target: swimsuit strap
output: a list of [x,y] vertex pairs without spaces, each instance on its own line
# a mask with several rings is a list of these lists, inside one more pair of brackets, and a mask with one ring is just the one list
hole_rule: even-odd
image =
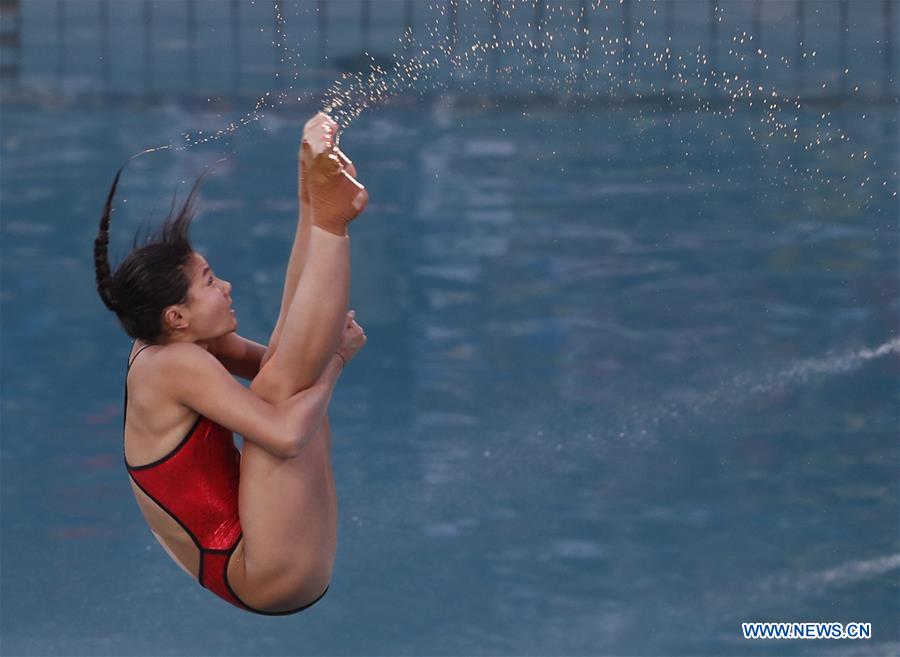
[[[142,351],[150,346],[154,346],[155,345],[148,344],[141,348],[130,361],[127,366],[125,379],[124,392],[123,419],[123,437],[124,435],[125,423],[125,419],[127,411],[128,390],[127,385],[127,377],[131,366],[138,356]],[[126,462],[127,465],[127,459]]]
[[128,364],[126,372],[128,371],[133,363],[136,359],[139,354],[145,349],[149,347],[155,345],[148,344],[141,348],[135,355]]

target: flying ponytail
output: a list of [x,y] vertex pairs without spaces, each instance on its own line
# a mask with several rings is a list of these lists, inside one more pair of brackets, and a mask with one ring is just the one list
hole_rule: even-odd
[[191,281],[191,266],[194,253],[188,234],[190,225],[195,213],[193,203],[206,172],[198,178],[180,210],[175,211],[174,196],[172,211],[163,224],[140,245],[136,235],[131,251],[112,272],[108,253],[110,221],[113,210],[113,201],[124,165],[116,173],[106,200],[94,245],[97,290],[105,306],[116,314],[118,321],[129,336],[150,343],[165,340],[168,332],[162,317],[165,307],[189,302],[188,293]]
[[119,314],[120,306],[113,295],[112,290],[112,275],[108,259],[109,227],[112,210],[112,203],[117,187],[119,179],[125,165],[123,165],[117,172],[108,195],[100,221],[99,232],[94,244],[94,250],[97,286],[100,297],[108,309]]

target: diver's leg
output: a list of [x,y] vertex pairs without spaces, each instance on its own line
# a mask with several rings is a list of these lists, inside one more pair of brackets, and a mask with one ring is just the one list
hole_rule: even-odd
[[250,387],[258,393],[273,392],[283,399],[311,386],[319,377],[327,362],[339,347],[348,308],[351,271],[349,237],[336,236],[314,225],[310,230],[306,261],[292,298],[283,314],[281,328],[267,348],[267,357]]
[[334,143],[338,130],[337,124],[325,114],[319,112],[305,124],[298,154],[298,196],[300,211],[293,244],[286,272],[281,305],[276,325],[271,335],[261,362],[261,368],[274,355],[293,298],[305,264],[311,235],[311,227],[314,223],[309,183],[310,172],[314,164],[313,149],[303,145],[310,140],[315,141],[327,124],[329,138],[335,154],[345,170],[352,178],[356,178],[356,170],[352,162]]
[[[309,153],[304,153],[301,145],[301,151],[298,155],[299,163],[298,197],[300,204],[300,213],[288,265],[286,270],[282,301],[276,325],[271,335],[261,362],[262,368],[274,354],[277,349],[284,324],[303,271],[307,258],[313,221],[308,184],[308,176],[306,169],[309,165]],[[335,151],[350,176],[356,178],[356,170],[351,160],[336,147]]]
[[[279,459],[248,440],[243,443],[239,493],[239,512],[244,535],[243,554],[229,564],[229,578],[236,593],[249,605],[267,611],[280,611],[301,606],[318,597],[330,581],[337,540],[337,507],[325,423],[295,459]],[[314,227],[311,234],[309,256],[288,313],[278,348],[251,384],[251,390],[271,403],[279,403],[314,382],[318,375],[318,368],[333,357],[345,321],[349,281],[349,239],[331,235]]]
[[266,363],[275,353],[287,314],[298,285],[306,259],[310,239],[311,227],[311,211],[308,200],[301,202],[301,211],[299,216],[293,244],[286,272],[281,305],[278,318],[274,329],[269,339],[266,350],[262,358],[260,366],[264,367]]
[[[279,611],[300,606],[318,597],[330,581],[337,541],[337,504],[330,458],[330,426],[326,421],[296,459],[280,459],[245,440],[241,466],[239,509],[244,535],[240,553],[236,552],[229,566],[229,579],[235,591],[247,604],[268,611]],[[251,388],[261,397],[273,403],[282,401],[315,381],[339,344],[346,316],[350,277],[349,240],[313,225],[303,272],[285,318],[277,349],[251,384]],[[359,191],[353,186],[342,189],[349,200]],[[318,211],[313,197],[313,215]]]
[[[300,186],[301,206],[305,195],[309,200],[306,216],[311,218],[312,227],[308,229],[306,218],[300,219],[285,287],[282,309],[267,351],[267,356],[253,384],[286,397],[310,386],[318,379],[327,361],[340,344],[349,298],[350,266],[347,226],[363,209],[367,201],[367,193],[351,174],[355,169],[334,144],[337,134],[337,124],[321,112],[305,125],[300,157],[303,173]],[[290,295],[295,275],[297,280],[295,291]],[[300,277],[300,270],[307,271],[307,276]]]

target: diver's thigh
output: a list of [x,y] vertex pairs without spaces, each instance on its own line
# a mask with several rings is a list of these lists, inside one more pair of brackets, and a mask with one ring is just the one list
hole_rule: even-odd
[[323,423],[316,435],[294,459],[280,459],[247,441],[242,454],[239,496],[239,513],[244,536],[244,558],[248,580],[252,582],[289,579],[293,576],[302,577],[326,569],[329,576],[336,548],[337,528],[337,510],[329,449],[330,429]]

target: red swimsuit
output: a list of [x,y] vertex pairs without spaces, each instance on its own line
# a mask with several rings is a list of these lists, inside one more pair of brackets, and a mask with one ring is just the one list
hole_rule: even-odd
[[[199,416],[193,426],[181,442],[167,455],[147,465],[130,466],[125,458],[126,469],[137,486],[185,529],[200,551],[199,583],[230,603],[242,609],[266,615],[283,615],[296,613],[316,603],[328,590],[311,603],[295,609],[279,612],[268,612],[255,609],[240,600],[229,584],[227,574],[228,563],[242,536],[238,510],[238,487],[240,475],[240,452],[234,444],[232,432],[203,416]],[[126,370],[125,407],[127,411],[127,374],[133,359]]]

